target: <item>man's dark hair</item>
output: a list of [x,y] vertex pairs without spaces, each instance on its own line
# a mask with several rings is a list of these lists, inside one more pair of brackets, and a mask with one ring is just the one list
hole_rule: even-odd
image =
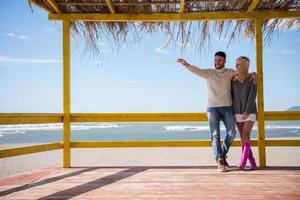
[[224,58],[225,61],[226,59],[226,53],[222,51],[219,51],[215,53],[215,56],[219,56]]

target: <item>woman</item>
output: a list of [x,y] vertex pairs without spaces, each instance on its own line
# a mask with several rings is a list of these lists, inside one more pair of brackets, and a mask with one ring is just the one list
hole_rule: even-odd
[[241,159],[239,165],[239,169],[244,169],[246,165],[248,159],[249,159],[251,167],[250,169],[256,169],[256,164],[251,147],[251,143],[250,136],[252,128],[256,120],[256,114],[257,110],[256,105],[257,85],[251,81],[251,74],[248,73],[250,62],[249,58],[245,57],[246,56],[242,56],[236,59],[236,74],[232,81],[232,88],[233,110],[236,120],[236,124],[241,137],[242,153]]

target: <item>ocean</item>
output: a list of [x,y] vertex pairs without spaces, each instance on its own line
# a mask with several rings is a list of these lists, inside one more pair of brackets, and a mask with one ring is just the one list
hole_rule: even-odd
[[[183,122],[135,123],[120,123],[71,123],[71,141],[117,141],[140,140],[210,140],[209,126],[207,122]],[[57,123],[53,124],[37,124],[15,125],[0,125],[0,144],[15,144],[32,143],[44,143],[61,142],[63,139],[63,130],[62,123]],[[270,121],[265,123],[266,134],[266,138],[277,138],[286,137],[294,139],[300,139],[300,121]],[[253,139],[257,137],[257,127],[255,124],[251,136]],[[223,123],[221,123],[221,135],[224,139],[225,129]],[[239,139],[239,134],[237,134],[237,139]]]

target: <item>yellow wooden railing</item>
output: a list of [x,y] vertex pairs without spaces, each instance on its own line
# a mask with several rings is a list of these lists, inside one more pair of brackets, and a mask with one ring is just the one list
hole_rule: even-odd
[[[90,141],[88,142],[72,141],[66,140],[69,144],[65,146],[66,142],[37,145],[0,150],[0,158],[8,157],[27,154],[53,150],[64,148],[64,151],[70,152],[70,148],[95,148],[118,147],[207,147],[211,146],[211,141],[207,140],[169,141],[164,140],[162,141]],[[71,122],[194,122],[207,121],[206,113],[71,113],[68,120]],[[14,114],[0,114],[0,124],[25,124],[48,123],[65,123],[64,114],[51,114],[18,113]],[[291,111],[287,112],[264,112],[264,119],[268,121],[293,120],[300,120],[300,111]],[[263,148],[265,149],[265,146],[300,146],[300,140],[273,140],[262,138],[264,142]],[[258,139],[253,141],[252,144],[259,147],[261,138],[258,137]],[[232,146],[240,146],[240,142],[236,140]],[[70,154],[66,153],[64,157],[66,159],[71,159]]]

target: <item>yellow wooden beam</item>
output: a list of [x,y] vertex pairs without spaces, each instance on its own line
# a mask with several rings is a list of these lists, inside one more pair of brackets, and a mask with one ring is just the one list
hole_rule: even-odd
[[[185,141],[179,140],[181,141],[175,140],[164,140],[160,141],[98,141],[76,142],[71,142],[69,147],[76,148],[124,148],[129,147],[127,148],[134,147],[211,147],[211,141],[207,140],[189,140]],[[4,158],[22,155],[41,152],[55,150],[60,149],[64,147],[64,143],[53,143],[49,144],[34,145],[25,147],[20,147],[0,150],[0,158]],[[266,140],[265,143],[266,146],[274,147],[281,146],[289,147],[296,146],[300,146],[300,140]],[[232,147],[240,147],[240,141],[234,141]],[[258,146],[258,141],[256,140],[251,140],[252,146]]]
[[266,140],[265,142],[266,146],[270,146],[274,147],[279,146],[284,146],[289,147],[296,146],[300,146],[300,140]]
[[[207,117],[206,113],[70,113],[72,122],[131,122],[138,121],[136,122],[145,121],[152,121],[156,122],[163,121],[207,121]],[[38,123],[56,123],[63,122],[63,114],[57,113],[0,113],[0,124],[15,124]],[[292,120],[300,120],[300,111],[269,111],[264,113],[265,120],[273,121]]]
[[263,26],[263,19],[256,19],[255,23],[256,25],[256,57],[257,73],[258,77],[257,90],[258,91],[257,98],[258,110],[257,119],[257,123],[258,131],[257,129],[258,137],[258,144],[259,158],[259,162],[261,167],[265,167],[266,165],[265,143],[265,129],[264,122],[265,124],[264,113],[264,98],[263,93],[264,95],[263,86],[263,55],[263,46],[262,48],[263,42],[263,34],[262,30]]
[[58,5],[57,4],[54,0],[46,0],[47,2],[51,7],[51,8],[55,10],[55,12],[61,14],[62,13],[59,9]]
[[[179,141],[174,140],[170,141],[98,141],[76,142],[71,142],[71,148],[97,148],[126,147],[211,147],[211,141],[207,140],[195,140]],[[0,158],[4,158],[28,154],[41,152],[60,149],[63,148],[63,143],[53,143],[49,144],[35,145],[31,146],[14,148],[8,149],[4,149],[0,150]],[[266,146],[300,146],[300,140],[265,140]],[[240,147],[240,141],[234,141],[232,147]],[[252,140],[252,146],[257,146],[257,140]]]
[[248,13],[253,11],[256,7],[260,1],[261,0],[253,0],[248,8],[247,13],[248,11]]
[[[126,147],[211,147],[211,141],[207,140],[188,140],[184,141],[180,140],[181,141],[175,140],[163,140],[161,141],[95,141],[77,142],[75,141],[71,142],[71,147],[74,148],[108,148],[117,147],[121,148]],[[240,147],[240,141],[234,141],[233,145],[231,146]],[[258,145],[256,140],[255,140],[250,143],[254,146]]]
[[62,123],[63,114],[58,114],[38,113],[1,113],[0,116],[0,125],[2,125],[7,124],[5,125],[14,124],[27,124],[46,123]]
[[49,14],[48,16],[49,20],[60,20],[83,21],[99,21],[108,22],[112,21],[119,22],[149,21],[180,21],[215,20],[242,20],[260,18],[268,19],[277,18],[300,18],[300,11],[268,11],[264,12],[254,13],[255,12],[247,13],[235,12],[229,13],[231,12],[206,13],[194,13],[172,14],[167,14],[163,13],[157,14],[97,14],[93,13],[79,14]]
[[[70,121],[73,122],[164,122],[168,121],[172,122],[189,121],[207,121],[207,117],[206,113],[70,113]],[[63,123],[63,114],[59,113],[0,113],[0,124],[25,124],[48,123]],[[300,111],[269,111],[264,113],[264,117],[265,121],[269,121],[296,120],[300,120]]]
[[105,0],[107,5],[109,9],[112,14],[116,13],[115,9],[114,8],[113,4],[111,0]]
[[206,113],[72,113],[71,116],[71,121],[74,122],[164,122],[168,121],[172,122],[172,121],[176,122],[181,121],[207,121],[207,117]]
[[16,156],[28,154],[47,151],[59,149],[63,148],[62,147],[62,143],[52,143],[50,144],[34,145],[32,146],[22,147],[6,149],[1,149],[0,152],[0,158],[3,158]]
[[69,168],[70,166],[71,160],[70,139],[70,134],[71,130],[70,125],[70,21],[65,20],[64,22],[63,20],[63,106],[64,110],[63,123],[64,136],[63,139],[63,153],[64,165],[63,163],[64,168]]
[[264,116],[266,121],[272,121],[277,120],[275,121],[290,120],[300,120],[300,111],[270,111],[272,112],[268,111],[270,112],[265,112]]
[[180,0],[180,13],[184,13],[185,5],[185,0]]

